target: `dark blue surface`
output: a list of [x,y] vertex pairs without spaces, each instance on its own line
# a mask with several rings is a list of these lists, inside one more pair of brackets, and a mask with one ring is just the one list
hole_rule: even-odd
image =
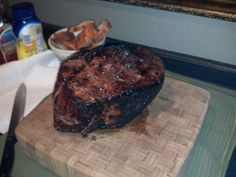
[[227,170],[226,175],[225,177],[236,177],[236,148],[235,148],[230,160],[230,162]]

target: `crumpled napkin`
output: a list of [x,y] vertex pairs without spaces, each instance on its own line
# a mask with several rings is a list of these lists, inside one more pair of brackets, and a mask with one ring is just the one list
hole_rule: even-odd
[[17,89],[22,82],[24,82],[26,86],[27,90],[26,102],[24,116],[26,116],[46,97],[51,94],[53,89],[58,70],[60,65],[60,60],[55,56],[51,50],[48,50],[44,52],[33,56],[26,59],[12,62],[0,66],[0,133],[6,133],[8,130],[12,109],[15,96]]

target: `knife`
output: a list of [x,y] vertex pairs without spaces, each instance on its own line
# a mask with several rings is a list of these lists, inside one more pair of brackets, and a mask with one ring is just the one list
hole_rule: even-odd
[[0,167],[0,177],[10,177],[10,174],[13,166],[14,158],[14,145],[17,141],[15,134],[15,132],[16,126],[17,126],[20,119],[23,118],[24,111],[25,107],[26,95],[26,87],[24,83],[22,83],[19,87],[16,93],[16,94],[13,106],[12,113],[11,117],[8,131],[4,147],[3,154]]

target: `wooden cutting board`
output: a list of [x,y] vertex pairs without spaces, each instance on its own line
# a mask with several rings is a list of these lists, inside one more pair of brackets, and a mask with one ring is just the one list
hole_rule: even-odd
[[166,77],[164,85],[161,91],[154,101],[144,110],[142,114],[135,119],[129,124],[120,129],[98,130],[90,134],[87,138],[82,138],[79,134],[63,133],[56,131],[53,126],[52,98],[50,96],[46,99],[32,112],[21,122],[16,131],[18,141],[27,155],[33,159],[62,177],[174,177],[178,174],[194,144],[197,136],[201,128],[208,105],[210,97],[209,92],[203,89],[172,78]]

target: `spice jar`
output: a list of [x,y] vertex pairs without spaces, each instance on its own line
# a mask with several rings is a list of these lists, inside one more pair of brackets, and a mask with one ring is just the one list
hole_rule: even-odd
[[16,38],[13,31],[11,21],[10,13],[10,9],[7,1],[5,0],[0,0],[0,64],[4,64],[11,61],[17,60],[16,43]]

